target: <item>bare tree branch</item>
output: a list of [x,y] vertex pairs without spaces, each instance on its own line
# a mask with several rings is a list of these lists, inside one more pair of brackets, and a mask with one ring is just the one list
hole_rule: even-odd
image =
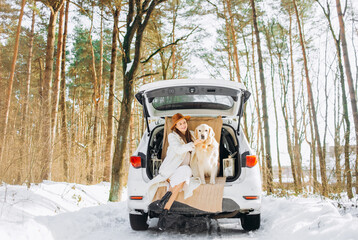
[[148,73],[138,77],[135,79],[139,79],[144,78],[150,76],[158,75],[160,73],[158,72],[154,72],[152,73]]
[[161,47],[151,54],[146,60],[142,61],[140,62],[144,64],[146,63],[153,57],[158,53],[163,50],[171,46],[176,45],[177,45],[179,41],[185,40],[199,27],[197,27],[193,29],[189,34],[182,37],[176,40],[176,41],[166,45],[166,46]]

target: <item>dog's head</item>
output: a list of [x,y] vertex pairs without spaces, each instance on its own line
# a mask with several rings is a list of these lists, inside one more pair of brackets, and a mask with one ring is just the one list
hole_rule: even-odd
[[198,126],[197,126],[195,130],[195,134],[194,134],[196,139],[200,139],[205,141],[209,139],[212,139],[215,135],[215,134],[212,128],[206,124],[202,124]]

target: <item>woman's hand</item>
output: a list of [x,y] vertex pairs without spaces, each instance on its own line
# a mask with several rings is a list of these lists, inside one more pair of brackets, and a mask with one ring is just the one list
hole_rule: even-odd
[[194,142],[194,144],[195,146],[200,143],[201,143],[205,142],[201,139],[196,139]]

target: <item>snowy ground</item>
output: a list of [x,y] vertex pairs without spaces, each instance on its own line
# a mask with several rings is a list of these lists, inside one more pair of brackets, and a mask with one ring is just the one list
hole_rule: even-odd
[[148,232],[135,232],[130,228],[126,202],[112,203],[107,202],[109,187],[109,183],[103,183],[91,186],[69,183],[44,182],[38,185],[33,185],[28,189],[24,186],[0,185],[0,239],[37,239],[55,240],[70,239],[105,239],[170,239],[285,239],[351,239],[358,239],[358,219],[357,198],[353,201],[343,200],[323,200],[318,197],[311,197],[307,198],[299,197],[282,198],[267,196],[263,198],[262,215],[262,224],[260,230],[253,232],[246,232],[242,230],[238,219],[211,220],[207,228],[195,233],[185,230],[173,230],[161,233],[156,227],[157,219],[150,219]]

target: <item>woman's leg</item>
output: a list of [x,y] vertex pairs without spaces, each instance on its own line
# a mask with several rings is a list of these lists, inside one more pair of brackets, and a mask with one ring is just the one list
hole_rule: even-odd
[[177,169],[177,171],[171,176],[170,181],[170,183],[173,187],[170,188],[168,192],[172,193],[171,194],[168,200],[165,204],[164,209],[160,216],[159,215],[158,226],[160,230],[162,230],[166,229],[168,227],[167,224],[171,225],[172,220],[168,220],[168,213],[173,203],[176,199],[180,191],[183,189],[185,182],[189,180],[192,174],[191,169],[189,166],[182,166]]
[[[156,203],[156,204],[159,208],[164,209],[165,204],[167,203],[169,199],[172,194],[172,188],[170,187],[169,189],[159,201],[159,202]],[[167,180],[170,185],[170,179],[167,179]]]
[[173,222],[173,217],[169,217],[173,215],[169,215],[168,213],[170,208],[177,197],[179,192],[180,192],[183,187],[185,182],[182,182],[170,188],[168,192],[169,192],[173,193],[171,194],[169,199],[166,203],[164,207],[163,211],[159,216],[158,224],[158,228],[161,230],[165,230],[165,229],[173,224],[176,219]]
[[183,188],[185,182],[188,182],[191,176],[192,176],[192,172],[190,167],[186,165],[182,165],[184,166],[180,166],[170,178],[169,180],[171,187],[168,192],[171,192],[171,194],[167,196],[170,199],[166,199],[165,206],[163,202],[164,209],[165,209],[169,210],[173,203],[176,199],[179,193]]
[[173,203],[177,197],[179,193],[183,187],[185,182],[183,182],[171,188],[169,191],[173,192],[172,193],[168,201],[164,207],[164,209],[165,209],[169,210],[171,207]]

